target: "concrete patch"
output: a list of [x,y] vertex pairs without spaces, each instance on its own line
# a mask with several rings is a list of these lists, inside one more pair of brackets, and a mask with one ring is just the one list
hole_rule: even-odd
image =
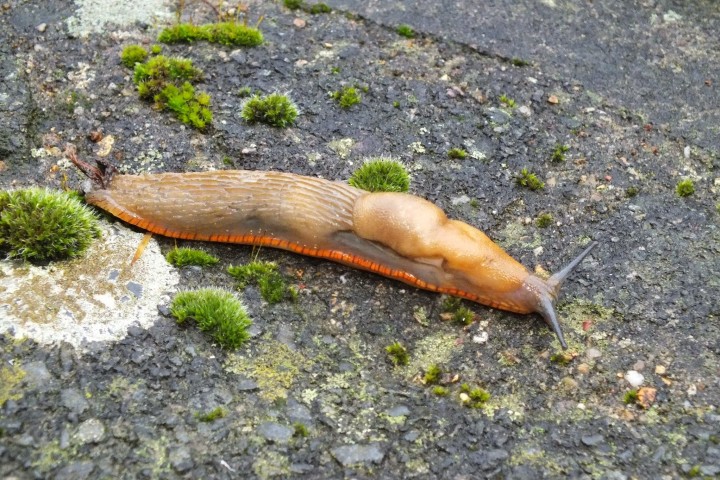
[[140,259],[131,268],[129,264],[143,236],[118,224],[103,227],[103,237],[92,245],[84,257],[70,261],[54,263],[41,267],[16,262],[0,261],[0,333],[10,333],[17,337],[29,337],[40,343],[48,344],[64,340],[79,348],[88,342],[118,340],[125,337],[128,326],[137,323],[147,328],[157,319],[157,305],[167,300],[168,294],[175,290],[178,280],[178,272],[169,265],[161,254],[157,242],[151,241]]
[[157,20],[170,18],[171,14],[169,8],[170,2],[163,0],[148,0],[140,2],[129,0],[77,0],[78,9],[75,15],[66,20],[68,29],[74,35],[83,36],[93,33],[104,33],[106,24],[111,23],[117,25],[130,25],[136,22],[151,23]]

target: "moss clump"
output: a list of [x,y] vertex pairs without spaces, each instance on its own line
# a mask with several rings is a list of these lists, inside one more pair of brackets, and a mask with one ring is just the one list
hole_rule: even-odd
[[409,360],[409,355],[407,350],[401,343],[396,341],[392,344],[386,347],[386,351],[389,357],[395,366],[404,366],[408,364]]
[[348,182],[351,186],[372,192],[406,192],[409,190],[410,180],[409,174],[405,167],[399,162],[388,158],[369,159],[359,168],[354,172]]
[[219,259],[201,250],[189,248],[175,248],[166,254],[166,260],[171,264],[177,267],[181,267],[193,265],[196,266],[210,266],[218,263]]
[[461,299],[457,297],[452,297],[448,296],[443,302],[442,307],[443,313],[442,317],[466,326],[471,324],[475,318],[475,314],[468,308],[464,306]]
[[308,13],[313,14],[323,14],[332,12],[332,8],[326,4],[321,2],[313,4],[308,4],[301,0],[284,0],[283,3],[285,7],[291,10],[298,10],[300,9]]
[[177,24],[163,30],[158,37],[158,41],[169,44],[178,43],[191,43],[197,41],[206,41],[212,43],[216,43],[228,46],[238,46],[253,47],[263,44],[263,36],[259,29],[248,26],[244,24],[233,22],[220,22],[211,24],[199,25],[184,23]]
[[461,400],[464,405],[471,408],[482,408],[491,397],[490,393],[480,387],[472,388],[466,383],[461,385]]
[[194,66],[191,60],[180,58],[170,58],[159,55],[144,63],[135,65],[134,74],[134,81],[137,86],[139,95],[142,100],[153,100],[157,109],[170,109],[180,121],[199,129],[204,129],[212,120],[212,113],[210,109],[211,96],[204,92],[196,93],[191,83],[202,79],[202,71]]
[[[0,368],[0,408],[9,400],[19,400],[23,396],[17,390],[26,374],[26,372],[16,365]],[[2,431],[0,428],[0,439],[2,436]]]
[[256,95],[245,101],[242,107],[241,115],[244,120],[250,123],[261,122],[275,127],[284,128],[293,124],[298,114],[298,110],[296,106],[288,96],[277,93],[274,93],[263,97]]
[[300,422],[294,422],[293,425],[294,432],[293,435],[295,437],[306,438],[309,434],[309,430],[306,425]]
[[155,45],[152,45],[150,51],[153,55],[157,55],[161,53],[162,51],[162,46],[157,44],[153,44]]
[[291,10],[296,10],[301,8],[303,4],[303,0],[284,0],[283,2],[285,7]]
[[625,190],[625,194],[627,198],[632,198],[636,196],[639,192],[639,188],[635,186],[630,186]]
[[556,163],[565,161],[565,153],[569,150],[569,146],[560,144],[557,144],[555,147],[551,156],[551,161]]
[[29,188],[20,190],[0,192],[0,251],[7,252],[10,257],[21,258],[27,261],[42,261],[63,259],[80,255],[100,233],[95,215],[72,194],[40,188]]
[[530,66],[532,63],[529,61],[519,58],[515,57],[511,59],[511,63],[515,66],[520,67]]
[[535,223],[538,228],[546,228],[550,226],[552,224],[553,220],[553,216],[549,213],[541,213],[537,218]]
[[694,182],[690,179],[682,179],[676,186],[676,194],[680,197],[687,197],[693,194],[695,191]]
[[129,45],[122,50],[121,57],[121,63],[125,66],[129,68],[133,68],[136,63],[142,63],[146,60],[149,55],[146,49],[139,45]]
[[332,11],[331,7],[324,3],[320,2],[309,6],[310,7],[306,10],[310,13],[313,14],[322,14],[331,13]]
[[281,274],[279,273],[277,264],[273,262],[256,261],[240,266],[231,266],[227,268],[228,273],[238,281],[238,288],[242,289],[251,283],[256,283],[263,298],[269,303],[273,304],[281,301],[289,290]]
[[529,189],[534,191],[538,190],[543,189],[545,185],[535,174],[530,172],[527,168],[523,168],[516,179],[516,183],[520,186],[525,187]]
[[251,87],[247,86],[243,86],[245,87],[242,87],[238,90],[237,95],[241,98],[246,98],[251,96],[252,95],[252,91]]
[[464,159],[467,157],[467,153],[464,149],[458,148],[453,148],[448,151],[448,157],[452,159]]
[[436,363],[428,367],[423,377],[424,384],[434,384],[438,382],[442,373],[442,369]]
[[628,405],[637,403],[639,397],[638,390],[634,389],[629,391],[628,391],[624,394],[623,401],[624,403]]
[[432,390],[433,394],[434,394],[438,396],[444,396],[448,395],[449,391],[449,389],[445,387],[441,386],[437,385],[439,386],[434,386]]
[[550,358],[551,362],[564,366],[567,365],[574,360],[575,356],[573,354],[565,352],[561,352],[553,354]]
[[204,414],[196,413],[195,416],[198,420],[198,421],[207,423],[212,422],[218,419],[225,417],[227,413],[225,409],[221,407],[218,407]]
[[208,288],[177,293],[170,308],[172,314],[182,326],[189,319],[194,320],[200,330],[209,333],[221,347],[227,349],[236,349],[249,339],[248,327],[252,324],[243,305],[232,293],[222,289]]
[[348,109],[354,105],[361,102],[361,97],[356,88],[355,87],[345,86],[341,90],[333,92],[330,96],[335,100],[336,100],[341,108]]
[[499,97],[499,101],[503,104],[510,108],[515,108],[516,104],[515,100],[511,98],[504,94],[503,94]]
[[397,26],[396,31],[397,34],[406,38],[414,38],[415,36],[415,32],[413,28],[409,25],[405,24],[401,24]]

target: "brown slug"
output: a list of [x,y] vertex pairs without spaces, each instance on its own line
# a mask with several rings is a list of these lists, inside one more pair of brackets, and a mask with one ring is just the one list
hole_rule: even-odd
[[463,222],[448,219],[440,208],[419,197],[402,193],[370,193],[339,182],[273,171],[223,171],[134,175],[112,175],[80,161],[71,152],[70,159],[94,180],[94,188],[86,194],[86,201],[131,224],[154,233],[174,238],[268,246],[327,259],[396,279],[419,288],[465,298],[491,307],[524,314],[538,312],[555,332],[563,348],[567,347],[553,307],[561,284],[597,243],[593,242],[566,267],[546,280],[535,276],[477,229]]

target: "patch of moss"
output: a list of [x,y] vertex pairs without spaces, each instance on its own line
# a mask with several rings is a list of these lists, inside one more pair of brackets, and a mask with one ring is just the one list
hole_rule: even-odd
[[177,267],[181,267],[193,265],[196,266],[208,266],[217,264],[219,259],[201,250],[189,248],[177,248],[177,247],[166,254],[166,260],[171,264]]
[[242,87],[238,90],[237,95],[241,98],[246,98],[251,96],[252,95],[252,91],[251,87],[247,86],[243,86],[245,87]]
[[464,149],[458,148],[453,148],[449,150],[447,154],[449,158],[456,159],[464,159],[467,157],[467,153]]
[[409,25],[405,24],[401,24],[397,26],[396,31],[397,34],[406,38],[414,38],[415,36],[415,32],[413,28]]
[[129,68],[133,68],[136,63],[142,63],[146,60],[149,55],[146,49],[139,45],[130,45],[125,47],[121,53],[121,63],[125,66]]
[[241,289],[245,288],[248,284],[253,283],[257,285],[263,298],[269,303],[273,304],[281,301],[289,290],[285,281],[279,271],[277,264],[273,262],[254,261],[245,265],[228,267],[227,272],[238,281],[237,287]]
[[639,188],[635,186],[630,186],[625,190],[625,194],[627,198],[632,198],[636,196],[639,192]]
[[551,161],[556,163],[565,161],[565,153],[569,150],[569,146],[561,144],[557,144],[554,149],[550,159]]
[[206,41],[212,43],[216,43],[228,46],[238,46],[253,47],[263,44],[263,36],[259,29],[241,23],[231,22],[220,22],[218,23],[199,25],[195,25],[187,23],[182,23],[174,25],[163,30],[158,37],[158,41],[169,44],[178,43],[191,43],[197,41]]
[[460,386],[461,394],[461,399],[464,405],[471,408],[482,408],[491,397],[490,393],[480,387],[472,388],[466,382]]
[[22,396],[22,394],[17,392],[17,388],[26,375],[24,370],[17,366],[13,365],[13,366],[0,368],[0,408],[9,400],[19,400]]
[[532,65],[532,63],[531,62],[520,58],[515,57],[511,59],[511,63],[515,66],[519,67],[523,67]]
[[515,108],[516,104],[515,100],[509,97],[505,94],[503,94],[499,97],[499,101],[503,104],[510,108]]
[[157,55],[161,53],[162,51],[162,46],[157,44],[153,44],[151,47],[150,51],[153,55]]
[[309,434],[309,430],[306,425],[300,422],[294,422],[293,425],[294,432],[292,436],[296,437],[306,438]]
[[285,7],[291,10],[296,10],[301,8],[303,4],[303,0],[284,0],[283,3]]
[[100,232],[95,215],[72,194],[40,188],[29,188],[20,190],[0,192],[0,251],[7,252],[10,257],[21,258],[27,261],[40,261],[55,260],[78,256],[84,252],[93,240],[99,236]]
[[689,469],[687,474],[689,478],[693,478],[699,476],[701,473],[701,465],[696,465]]
[[626,392],[623,397],[623,402],[628,405],[637,403],[639,396],[637,388]]
[[202,92],[196,94],[193,87],[189,82],[185,82],[182,86],[178,87],[172,84],[168,85],[162,90],[160,94],[153,96],[157,106],[163,108],[167,108],[175,113],[176,117],[182,122],[190,125],[198,129],[204,129],[212,120],[212,113],[209,108],[211,100],[209,94]]
[[468,308],[464,306],[460,298],[448,296],[443,302],[442,307],[444,313],[448,314],[450,319],[454,322],[466,326],[472,324],[475,318],[474,312]]
[[379,157],[381,158],[370,159],[354,172],[348,182],[351,186],[372,192],[406,192],[409,190],[410,178],[408,171],[401,163],[393,159]]
[[346,86],[338,91],[332,92],[331,97],[336,100],[341,108],[348,109],[354,105],[361,103],[361,97],[356,88],[350,86]]
[[450,390],[446,387],[441,386],[437,385],[438,386],[434,386],[432,390],[433,394],[437,395],[438,396],[444,396],[448,395],[449,391]]
[[194,320],[200,330],[209,333],[222,348],[229,349],[236,349],[249,339],[248,327],[252,324],[242,303],[230,292],[222,289],[212,288],[203,289],[180,292],[174,298],[170,308],[171,313],[177,320],[178,324],[183,324],[190,319]]
[[389,357],[395,366],[399,365],[404,366],[408,364],[409,360],[409,355],[406,348],[399,342],[396,341],[392,344],[386,347],[386,351]]
[[396,100],[397,101],[393,101],[393,107],[399,109],[401,105],[400,106],[400,102]]
[[241,115],[244,120],[250,123],[261,122],[279,128],[284,128],[293,124],[298,114],[298,110],[296,106],[288,96],[277,93],[273,93],[266,96],[255,95],[243,103],[241,111]]
[[442,370],[439,365],[433,364],[427,368],[423,377],[423,382],[426,384],[434,384],[439,382],[441,374],[442,374]]
[[227,411],[223,407],[218,407],[210,411],[202,414],[199,412],[195,414],[195,417],[198,421],[206,423],[212,422],[218,419],[223,418],[227,415]]
[[676,186],[676,194],[680,197],[687,197],[693,194],[695,190],[694,184],[692,180],[687,178],[680,181]]
[[545,184],[535,174],[530,172],[527,168],[523,168],[516,179],[516,183],[520,186],[525,187],[529,189],[534,191],[539,190],[544,188]]
[[563,351],[558,353],[553,354],[550,358],[551,362],[561,365],[568,365],[576,357],[572,353]]
[[553,216],[549,213],[541,213],[537,218],[535,223],[538,228],[546,228],[550,226],[552,224],[553,220]]
[[331,13],[332,11],[331,7],[324,3],[320,2],[321,3],[316,3],[309,6],[309,7],[306,11],[311,14],[322,14]]

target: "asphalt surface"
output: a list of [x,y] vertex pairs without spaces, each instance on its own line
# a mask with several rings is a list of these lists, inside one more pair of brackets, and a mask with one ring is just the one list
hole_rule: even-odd
[[[252,3],[249,18],[263,17],[264,45],[249,50],[205,44],[163,46],[163,54],[190,57],[206,74],[200,88],[212,94],[213,125],[206,133],[193,130],[138,99],[129,72],[118,60],[124,45],[153,43],[160,28],[174,17],[169,7],[155,21],[138,10],[126,25],[121,2],[112,2],[119,25],[103,24],[90,8],[103,2],[7,2],[0,12],[0,185],[5,188],[33,185],[80,187],[83,177],[62,158],[64,144],[71,141],[88,161],[103,147],[88,139],[93,130],[113,138],[108,158],[125,172],[206,170],[214,168],[275,169],[345,181],[367,156],[391,155],[412,171],[411,192],[437,203],[451,216],[477,226],[530,269],[559,270],[592,239],[601,243],[564,287],[558,310],[570,348],[566,358],[540,318],[511,314],[468,303],[478,320],[467,328],[441,319],[443,298],[381,277],[289,253],[229,245],[197,244],[222,259],[217,267],[179,269],[177,286],[167,287],[150,319],[140,317],[121,340],[49,342],[13,336],[29,318],[0,335],[0,476],[4,478],[612,478],[711,478],[720,474],[720,327],[720,216],[719,65],[720,6],[715,2],[528,1],[452,2],[428,6],[406,2],[328,2],[334,13],[313,15],[271,3]],[[195,329],[177,326],[167,309],[174,290],[206,286],[235,287],[225,268],[256,257],[277,262],[285,278],[300,291],[297,301],[268,305],[252,285],[240,293],[254,321],[252,340],[238,351],[228,354]],[[289,93],[302,111],[294,127],[283,130],[245,123],[239,115],[240,88]],[[344,111],[327,94],[347,85],[357,85],[363,102]],[[487,389],[492,398],[480,409],[462,405],[460,384]],[[448,395],[438,396],[421,378],[430,365],[440,365]],[[409,366],[394,367],[384,348],[397,339],[409,349]],[[545,188],[535,192],[517,186],[516,177],[526,167],[545,181]],[[4,260],[0,286],[23,279],[23,266]],[[191,2],[184,13],[199,22],[214,20],[207,8]],[[695,194],[680,198],[675,187],[683,178],[694,181]],[[9,315],[14,300],[2,287],[0,315]],[[462,146],[471,154],[464,160],[447,159],[448,149]],[[418,35],[410,40],[394,32],[399,23],[411,25]],[[129,227],[104,215],[105,227],[120,233]],[[554,217],[549,228],[539,228],[534,221],[544,212]],[[634,384],[643,389],[638,403],[625,403]],[[558,145],[568,145],[564,162],[550,158]],[[225,416],[209,422],[201,417],[220,406]],[[176,242],[158,238],[159,251],[167,252]],[[69,268],[59,264],[39,266],[48,271]]]

